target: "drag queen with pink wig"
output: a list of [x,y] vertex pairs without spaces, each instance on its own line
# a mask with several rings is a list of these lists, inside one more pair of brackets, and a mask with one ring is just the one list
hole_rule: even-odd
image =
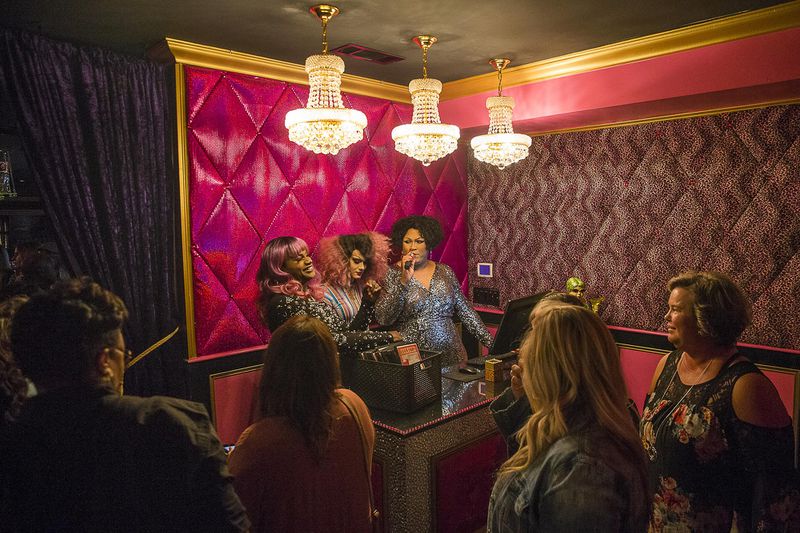
[[260,266],[256,276],[260,292],[257,303],[262,318],[272,332],[291,317],[297,315],[307,315],[321,320],[330,330],[341,354],[350,355],[398,340],[399,336],[396,332],[376,331],[364,331],[367,325],[353,319],[349,324],[324,301],[324,289],[309,253],[309,248],[305,241],[296,237],[278,237],[268,242],[262,254]]
[[387,237],[375,232],[343,235],[325,238],[321,241],[318,262],[319,268],[325,288],[324,299],[341,318],[349,325],[357,325],[365,330],[374,318],[374,304],[381,289],[379,282],[383,279],[388,268],[389,241]]

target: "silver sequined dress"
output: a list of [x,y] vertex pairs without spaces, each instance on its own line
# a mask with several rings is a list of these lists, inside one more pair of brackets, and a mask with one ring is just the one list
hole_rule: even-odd
[[467,301],[451,268],[441,263],[436,263],[429,289],[425,288],[416,278],[412,278],[405,286],[401,282],[401,271],[397,268],[390,269],[383,283],[384,287],[376,305],[376,318],[379,323],[397,329],[405,341],[417,343],[420,349],[442,352],[442,366],[450,365],[466,358],[466,353],[462,343],[456,332],[453,317],[459,318],[464,328],[486,346],[490,345],[492,338],[480,318]]

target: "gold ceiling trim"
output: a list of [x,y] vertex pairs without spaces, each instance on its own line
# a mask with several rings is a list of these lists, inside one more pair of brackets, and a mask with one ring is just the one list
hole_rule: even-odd
[[643,124],[709,116],[740,111],[783,105],[791,105],[800,104],[800,98],[788,98],[756,103],[738,105],[699,111],[694,111],[649,117],[638,119],[633,119],[617,122],[602,123],[558,129],[542,131],[528,132],[525,134],[535,137],[539,137],[548,135],[589,131],[600,129],[624,127]]
[[[689,26],[647,36],[505,69],[504,74],[504,84],[505,88],[544,81],[549,79],[586,72],[666,55],[701,47],[783,30],[800,26],[800,0],[795,0],[788,3],[700,23]],[[444,101],[496,90],[496,75],[488,73],[445,83],[440,100]]]
[[[308,85],[308,77],[302,65],[214,47],[170,38],[165,38],[166,45],[176,63],[206,68],[216,69],[274,79],[297,84]],[[353,75],[343,74],[341,88],[343,92],[379,98],[402,103],[410,103],[410,96],[406,86]]]

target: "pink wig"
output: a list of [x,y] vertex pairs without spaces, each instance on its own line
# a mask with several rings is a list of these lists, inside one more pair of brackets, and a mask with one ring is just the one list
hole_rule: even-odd
[[289,273],[283,270],[283,266],[287,258],[296,256],[309,250],[307,243],[302,239],[295,237],[279,237],[269,241],[263,251],[257,277],[260,291],[259,304],[266,304],[271,296],[275,294],[291,295],[318,300],[322,299],[325,290],[321,285],[319,273],[307,283],[305,287]]
[[366,233],[328,237],[320,241],[318,264],[324,283],[346,287],[350,285],[349,268],[349,260],[353,250],[358,250],[365,256],[366,266],[363,277],[355,282],[360,291],[368,280],[382,281],[388,269],[389,239],[378,232],[366,232]]

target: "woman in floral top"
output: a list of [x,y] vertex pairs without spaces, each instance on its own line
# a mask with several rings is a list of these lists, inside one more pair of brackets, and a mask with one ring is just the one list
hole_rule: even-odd
[[736,340],[750,321],[749,302],[739,287],[724,274],[709,272],[687,272],[670,280],[668,310],[666,316],[668,339],[677,349],[663,358],[657,366],[640,424],[641,439],[649,460],[653,510],[650,531],[730,531],[734,521],[740,531],[798,530],[798,493],[794,478],[793,457],[794,444],[791,421],[773,385],[752,363],[737,353]]

